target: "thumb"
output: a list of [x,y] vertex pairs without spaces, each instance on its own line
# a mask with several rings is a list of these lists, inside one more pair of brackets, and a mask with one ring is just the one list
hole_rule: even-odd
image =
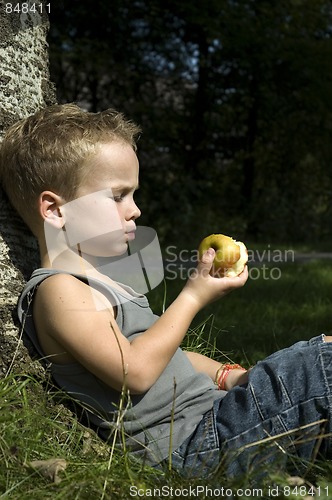
[[216,252],[215,251],[213,248],[209,248],[206,252],[204,252],[201,258],[199,263],[199,267],[202,269],[203,268],[207,269],[209,272],[212,267],[213,262],[215,257]]

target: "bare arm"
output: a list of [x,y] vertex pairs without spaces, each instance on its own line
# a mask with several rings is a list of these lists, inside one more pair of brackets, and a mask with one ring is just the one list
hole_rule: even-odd
[[207,374],[215,382],[217,371],[222,367],[221,363],[213,359],[199,353],[186,351],[187,356],[194,368],[198,371]]
[[43,282],[37,293],[34,309],[34,316],[37,320],[37,330],[41,338],[49,338],[55,341],[76,360],[110,386],[118,389],[122,388],[124,370],[126,374],[126,386],[134,393],[142,393],[150,388],[165,368],[181,343],[193,319],[200,309],[212,301],[222,297],[231,290],[243,286],[247,278],[247,270],[238,277],[221,279],[210,277],[209,272],[213,261],[214,253],[207,253],[203,257],[196,274],[189,279],[183,290],[162,316],[145,332],[130,342],[121,334],[114,318],[113,311],[107,308],[96,311],[93,297],[88,286],[67,275],[55,275]]
[[[213,381],[217,381],[218,375],[221,371],[224,365],[213,359],[199,353],[195,352],[185,352],[188,358],[196,370],[203,373],[207,374]],[[247,371],[244,371],[240,369],[235,369],[230,371],[227,377],[225,382],[225,386],[226,390],[230,390],[232,387],[246,383],[248,379]]]

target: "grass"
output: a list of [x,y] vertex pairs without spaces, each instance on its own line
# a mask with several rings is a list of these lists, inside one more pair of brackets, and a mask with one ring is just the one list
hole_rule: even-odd
[[[304,492],[314,493],[311,482],[315,482],[317,496],[321,499],[330,498],[332,493],[332,465],[318,462],[311,470],[310,476],[291,484],[285,474],[269,476],[257,485],[251,485],[252,476],[231,480],[220,471],[218,479],[200,480],[187,480],[168,470],[159,472],[131,461],[127,455],[117,450],[112,450],[91,431],[82,426],[62,402],[54,390],[50,390],[39,380],[24,374],[14,373],[0,380],[0,498],[23,499],[101,499],[160,498],[182,496],[191,491],[193,498],[227,498],[226,489],[236,498],[236,491],[242,489],[240,498],[304,498]],[[196,318],[186,340],[185,348],[213,354],[221,359],[229,358],[236,362],[252,363],[275,350],[328,330],[331,324],[332,264],[328,261],[314,261],[306,264],[288,263],[280,266],[281,274],[279,279],[253,279],[241,290],[212,305]],[[169,303],[184,284],[182,280],[166,280],[167,295],[165,300],[163,284],[151,293],[150,300],[157,313],[161,311],[164,305]],[[62,460],[60,470],[56,471],[57,461],[53,470],[36,468],[36,463],[51,459]]]
[[[243,289],[237,290],[223,299],[208,306],[194,319],[193,326],[197,329],[202,323],[208,339],[213,340],[216,355],[229,358],[236,362],[242,362],[246,360],[251,364],[277,350],[286,347],[299,340],[307,340],[312,337],[332,330],[332,260],[313,260],[305,262],[271,263],[264,268],[251,265],[249,269],[250,278]],[[166,273],[167,304],[171,301],[185,284],[184,280],[168,280]],[[160,313],[164,287],[161,285],[149,299],[152,304]]]

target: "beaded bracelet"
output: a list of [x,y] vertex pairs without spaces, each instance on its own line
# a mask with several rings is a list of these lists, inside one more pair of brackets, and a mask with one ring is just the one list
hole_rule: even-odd
[[248,371],[240,365],[238,364],[226,364],[222,366],[222,370],[220,376],[219,375],[219,369],[217,372],[216,378],[215,382],[218,387],[219,390],[226,390],[225,387],[226,380],[230,372],[235,369],[239,369],[243,371]]

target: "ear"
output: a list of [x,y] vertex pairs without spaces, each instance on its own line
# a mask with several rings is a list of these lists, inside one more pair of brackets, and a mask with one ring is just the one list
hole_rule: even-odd
[[65,223],[64,218],[61,212],[61,206],[65,203],[63,199],[58,195],[50,191],[45,191],[40,194],[39,200],[39,212],[44,221],[50,224],[56,228],[61,229]]

